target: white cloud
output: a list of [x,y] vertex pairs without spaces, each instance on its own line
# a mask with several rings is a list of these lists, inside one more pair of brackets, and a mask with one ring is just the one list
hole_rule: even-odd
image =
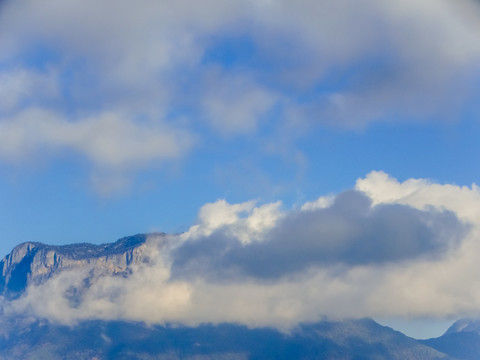
[[[265,127],[271,133],[278,148],[295,146],[291,139],[320,123],[337,125],[348,129],[361,127],[374,121],[442,119],[456,117],[456,111],[471,95],[472,74],[478,74],[480,47],[476,37],[480,29],[480,6],[473,0],[380,1],[376,0],[348,1],[243,1],[229,2],[214,0],[194,4],[190,1],[162,1],[144,0],[134,4],[128,1],[21,0],[4,3],[0,13],[0,63],[3,67],[0,77],[0,108],[10,112],[1,118],[2,130],[11,132],[0,156],[7,161],[16,161],[20,152],[17,142],[27,137],[30,143],[44,145],[47,150],[60,143],[68,144],[87,157],[94,165],[103,164],[116,168],[138,161],[144,165],[154,158],[180,158],[190,146],[170,144],[178,140],[178,128],[196,129],[198,138],[207,139],[212,136],[264,134]],[[22,118],[37,109],[55,113],[61,126],[59,131],[45,135],[47,125],[33,125]],[[251,47],[243,58],[222,47],[239,38],[247,39]],[[52,154],[37,147],[37,156],[48,157]],[[208,59],[207,54],[220,52],[219,59]],[[148,125],[137,123],[137,119],[147,117]],[[275,118],[264,121],[271,111],[275,109]],[[108,112],[123,120],[108,120]],[[81,143],[79,139],[88,134],[92,139]],[[152,125],[153,119],[162,119],[162,125]],[[93,174],[94,178],[107,179],[108,175]],[[221,60],[222,56],[234,61],[229,65]],[[71,135],[74,128],[84,135]],[[137,140],[145,134],[146,142]]]
[[[161,2],[143,0],[140,5],[125,1],[37,1],[11,1],[1,9],[0,60],[11,62],[22,58],[25,51],[40,45],[57,54],[60,60],[51,62],[58,72],[83,72],[72,79],[69,90],[78,106],[86,106],[80,101],[86,96],[98,106],[106,102],[116,107],[127,106],[165,110],[181,102],[183,97],[196,98],[205,109],[208,121],[221,132],[243,133],[254,130],[258,120],[271,105],[280,93],[297,107],[304,108],[305,121],[315,124],[319,121],[338,122],[348,127],[383,119],[398,111],[403,115],[426,117],[443,113],[444,106],[449,108],[465,97],[469,89],[466,77],[479,67],[480,47],[475,35],[479,30],[480,9],[474,0],[381,1],[365,0],[354,2],[343,0],[334,2],[303,0],[294,4],[286,1],[256,2],[245,0],[227,4],[217,0],[193,4],[189,1],[173,1]],[[207,78],[212,66],[202,64],[204,54],[219,44],[215,41],[239,36],[250,38],[254,48],[253,56],[257,63],[241,62],[238,68],[227,70],[240,75],[213,77],[203,85],[195,76]],[[312,93],[313,88],[321,88],[326,76],[333,72],[340,75],[359,64],[367,64],[349,76],[349,81],[332,92]],[[93,79],[86,88],[81,81],[83,75]],[[341,104],[330,99],[343,98]],[[216,62],[221,69],[224,64]]]
[[0,72],[0,114],[18,109],[18,107],[21,107],[23,102],[32,102],[36,103],[48,100],[52,98],[58,97],[59,93],[56,76],[52,73],[45,74],[24,69],[16,69],[14,70]]
[[303,1],[295,4],[294,10],[285,3],[279,6],[272,5],[271,10],[277,15],[271,17],[272,28],[284,30],[291,42],[283,49],[286,54],[298,54],[285,48],[291,46],[308,57],[299,57],[303,61],[289,69],[287,81],[293,78],[305,84],[322,84],[323,78],[334,74],[343,79],[347,77],[346,83],[327,83],[327,88],[333,87],[333,91],[322,91],[309,102],[291,104],[300,117],[348,128],[362,127],[374,121],[405,120],[415,121],[458,118],[459,105],[472,95],[473,88],[469,85],[473,73],[478,73],[478,60],[480,56],[480,47],[474,36],[479,30],[480,7],[476,1],[391,1],[387,2],[372,0],[353,2],[347,0],[334,2],[323,1],[317,2]]
[[238,204],[230,204],[223,200],[218,200],[217,202],[206,204],[199,210],[198,220],[198,224],[194,225],[186,232],[180,235],[182,241],[211,236],[217,230],[227,230],[229,234],[244,244],[261,239],[265,232],[274,227],[276,223],[283,215],[280,210],[281,202],[270,203],[259,206],[255,206],[256,201],[250,201]]
[[[420,258],[434,258],[441,257],[447,252],[456,248],[467,232],[467,228],[457,220],[455,214],[431,209],[419,210],[403,205],[379,205],[372,207],[368,198],[360,192],[350,191],[338,195],[329,207],[314,210],[294,211],[284,213],[268,226],[263,225],[263,231],[255,235],[249,227],[249,223],[239,219],[217,227],[208,234],[196,236],[194,241],[188,241],[174,251],[172,268],[174,277],[187,278],[201,274],[209,279],[239,278],[268,279],[273,280],[298,274],[311,268],[326,267],[333,265],[350,266],[372,264],[399,263]],[[247,241],[253,237],[257,242]],[[254,212],[250,217],[257,217]],[[191,237],[188,232],[184,237]]]
[[372,171],[363,179],[358,179],[355,188],[367,194],[372,200],[374,204],[391,203],[396,203],[409,205],[421,209],[425,209],[429,207],[443,208],[452,211],[461,219],[470,223],[479,224],[480,214],[480,189],[476,184],[472,184],[470,188],[466,186],[460,186],[449,184],[439,184],[426,179],[409,179],[401,183],[387,174],[381,171]]
[[235,134],[250,133],[257,130],[259,120],[270,110],[279,99],[276,95],[266,89],[262,89],[259,85],[247,79],[248,74],[241,74],[232,76],[222,75],[216,75],[215,72],[209,76],[207,89],[202,100],[202,107],[212,127],[223,134]]
[[301,207],[301,210],[307,211],[310,210],[316,210],[320,209],[327,208],[333,204],[335,197],[332,195],[328,195],[326,196],[322,196],[315,200],[304,203]]
[[154,121],[132,121],[130,114],[110,112],[101,113],[94,116],[76,120],[70,120],[55,112],[38,108],[32,108],[23,111],[10,118],[0,120],[0,157],[8,161],[14,160],[28,161],[42,154],[48,153],[53,154],[63,151],[71,151],[85,157],[91,161],[95,172],[101,175],[103,173],[120,175],[127,174],[131,171],[140,169],[153,163],[157,164],[176,159],[180,157],[192,147],[193,137],[186,131],[179,129]]
[[[480,209],[480,202],[476,197],[477,188],[469,190],[419,179],[400,183],[382,172],[373,172],[356,182],[376,203],[369,211],[358,192],[339,194],[332,205],[322,208],[278,213],[278,204],[267,204],[257,207],[252,202],[232,205],[222,200],[202,208],[199,214],[199,223],[181,237],[171,236],[167,241],[151,238],[144,246],[152,262],[135,266],[128,278],[104,276],[96,278],[88,289],[84,287],[83,274],[78,272],[65,272],[39,286],[30,286],[26,296],[5,305],[5,311],[20,311],[66,323],[84,319],[125,319],[165,324],[169,322],[195,325],[206,322],[235,322],[252,326],[272,326],[288,328],[302,321],[315,321],[326,315],[335,318],[373,316],[377,317],[394,316],[402,317],[428,316],[441,318],[478,315],[480,306],[480,286],[477,274],[480,270],[476,255],[480,250],[480,230],[478,222],[472,222],[468,232],[441,209],[450,209],[465,221],[471,212],[456,207],[453,194],[461,194],[463,190],[473,196],[468,206],[471,211]],[[319,230],[336,236],[334,230],[339,220],[338,215],[345,221],[344,226],[354,226],[355,216],[362,216],[364,224],[370,222],[379,234],[388,235],[388,226],[417,228],[422,223],[433,231],[431,241],[447,241],[448,247],[418,248],[419,254],[412,253],[408,258],[399,256],[383,259],[382,241],[398,249],[409,245],[404,241],[422,241],[421,236],[431,236],[421,232],[418,238],[384,237],[370,250],[380,256],[367,262],[343,262],[337,256],[305,267],[290,268],[289,264],[299,253],[298,248],[313,253],[330,240],[311,233],[300,234],[300,229],[314,224],[310,220],[326,219]],[[262,266],[270,266],[280,259],[279,268],[283,266],[291,272],[278,277],[263,277],[252,272],[248,276],[238,271],[242,258],[228,255],[249,248],[254,249],[244,261],[262,264],[263,247],[270,247],[270,251]],[[182,275],[175,266],[180,250],[186,246],[201,249],[206,245],[205,254],[191,259],[202,262],[207,257],[217,256],[214,278],[203,267],[185,268]],[[65,294],[72,284],[83,289],[81,301],[73,305]],[[248,242],[237,235],[256,233],[260,241]],[[418,209],[401,203],[415,199],[414,193],[419,195]],[[300,237],[290,236],[287,229],[293,224],[301,225],[295,231]],[[409,213],[416,216],[399,218],[409,222],[396,223],[396,215]],[[354,240],[348,246],[355,250],[357,241],[369,242],[368,238]],[[305,241],[300,236],[311,236]],[[380,189],[374,195],[371,189]],[[442,224],[447,217],[450,222]],[[394,219],[390,226],[388,219]],[[217,244],[218,248],[207,246]]]
[[[480,54],[480,48],[475,38],[475,30],[479,30],[478,17],[480,13],[480,9],[476,1],[464,0],[457,1],[443,0],[428,0],[420,2],[409,0],[388,2],[374,1],[378,6],[386,11],[387,15],[392,22],[407,23],[403,26],[411,28],[406,32],[398,31],[392,34],[399,42],[404,44],[410,51],[405,55],[413,60],[417,59],[424,60],[428,53],[433,51],[433,55],[438,56],[444,65],[457,66],[469,66]],[[415,33],[417,38],[411,39]],[[418,44],[423,46],[413,46]]]

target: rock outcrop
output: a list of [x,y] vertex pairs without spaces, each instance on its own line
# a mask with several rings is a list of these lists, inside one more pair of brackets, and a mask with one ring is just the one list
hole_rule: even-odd
[[[10,299],[19,297],[29,284],[37,285],[49,279],[52,275],[68,269],[89,269],[92,275],[127,275],[132,265],[147,261],[145,250],[147,235],[139,234],[137,235],[123,238],[113,243],[97,245],[86,243],[58,246],[47,245],[36,242],[27,242],[19,245],[0,262],[0,294]],[[166,237],[164,233],[158,233],[154,236]]]

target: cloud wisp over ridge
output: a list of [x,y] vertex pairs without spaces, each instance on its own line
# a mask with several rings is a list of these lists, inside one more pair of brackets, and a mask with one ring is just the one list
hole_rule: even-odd
[[[355,189],[339,194],[330,202],[318,201],[317,208],[282,210],[279,202],[258,206],[253,202],[229,204],[222,200],[200,209],[198,223],[182,234],[160,239],[152,236],[145,245],[151,261],[134,266],[129,277],[101,276],[96,278],[85,288],[86,273],[64,271],[41,285],[31,285],[24,296],[5,305],[5,311],[18,311],[64,323],[72,323],[84,319],[124,319],[164,324],[175,323],[188,324],[233,322],[254,326],[275,326],[286,330],[300,322],[314,321],[326,316],[334,318],[374,316],[427,316],[444,318],[451,316],[478,315],[480,296],[477,285],[479,233],[480,192],[475,185],[470,188],[438,184],[425,180],[407,180],[401,183],[382,172],[373,172],[358,180]],[[67,294],[72,285],[82,289],[81,300],[72,304]],[[459,197],[468,197],[469,202],[458,202]]]

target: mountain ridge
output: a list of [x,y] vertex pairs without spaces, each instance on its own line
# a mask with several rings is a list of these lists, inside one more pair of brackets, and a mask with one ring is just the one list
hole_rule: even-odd
[[9,334],[0,335],[0,347],[4,360],[23,358],[74,359],[84,360],[91,359],[104,360],[108,359],[221,360],[290,360],[294,359],[313,360],[451,360],[454,359],[405,335],[388,327],[382,326],[371,319],[326,321],[310,324],[301,324],[289,333],[284,333],[272,328],[249,328],[245,326],[233,324],[205,324],[194,327],[188,327],[177,325],[147,325],[135,322],[94,320],[81,322],[74,327],[63,326],[37,320],[23,327],[14,322],[0,324],[4,328],[11,326]]
[[480,319],[474,318],[464,318],[458,320],[448,328],[446,332],[440,337],[421,341],[422,343],[458,359],[467,360],[476,360],[480,359]]
[[9,299],[17,298],[24,292],[28,285],[34,284],[38,285],[45,281],[53,275],[67,269],[88,268],[94,274],[109,274],[114,275],[127,273],[131,265],[141,263],[145,258],[143,246],[149,236],[165,237],[166,233],[155,233],[151,234],[140,234],[124,237],[112,243],[106,243],[97,245],[88,243],[78,243],[66,245],[49,245],[38,242],[26,242],[18,245],[0,261],[0,294]]

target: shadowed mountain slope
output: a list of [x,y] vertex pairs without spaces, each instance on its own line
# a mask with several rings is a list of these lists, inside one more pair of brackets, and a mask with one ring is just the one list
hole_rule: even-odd
[[228,324],[216,325],[203,325],[195,328],[172,326],[148,326],[138,323],[93,321],[83,322],[73,327],[61,326],[38,320],[31,322],[25,319],[21,321],[3,318],[1,324],[3,329],[0,338],[0,357],[5,360],[24,359],[154,359],[175,360],[179,359],[204,360],[284,360],[300,359],[351,360],[435,360],[440,359],[447,360],[451,358],[402,334],[368,319],[334,322],[326,321],[315,324],[301,325],[289,334],[282,333],[274,329],[267,328],[249,329],[243,326]]
[[480,359],[480,319],[461,319],[456,322],[440,337],[422,341],[422,343],[438,350],[458,359],[471,360],[476,360]]

